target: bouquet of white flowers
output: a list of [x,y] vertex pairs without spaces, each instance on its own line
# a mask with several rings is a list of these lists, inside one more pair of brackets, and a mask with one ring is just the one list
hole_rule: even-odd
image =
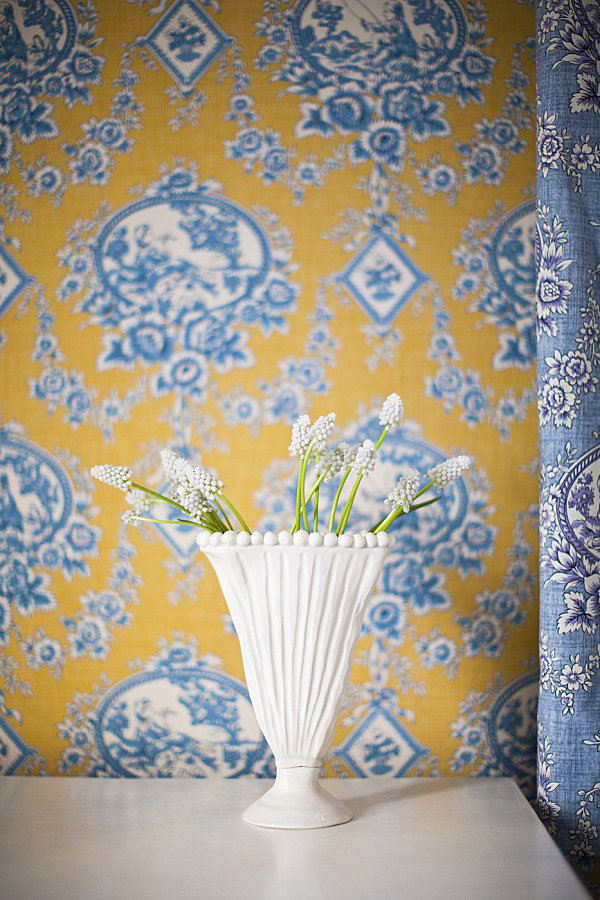
[[[355,498],[362,480],[373,471],[379,449],[389,431],[399,427],[403,417],[403,404],[398,394],[392,393],[384,401],[378,414],[382,430],[377,441],[367,439],[353,448],[344,442],[329,447],[329,440],[335,425],[335,412],[322,416],[312,423],[307,415],[300,415],[293,426],[289,453],[300,460],[297,483],[295,519],[290,530],[292,534],[302,529],[315,532],[319,531],[319,495],[321,484],[340,479],[327,519],[327,532],[339,535],[345,532]],[[165,494],[153,490],[135,481],[131,469],[125,466],[99,465],[91,469],[92,476],[125,492],[129,507],[122,517],[127,523],[135,525],[144,521],[195,526],[212,533],[238,530],[251,531],[243,517],[223,491],[225,485],[217,476],[169,449],[161,450],[161,461],[169,486]],[[423,484],[419,471],[413,467],[403,474],[383,502],[392,508],[368,530],[376,534],[386,531],[397,518],[438,500],[442,489],[470,467],[470,458],[465,454],[447,459],[427,471]],[[153,505],[164,501],[177,510],[179,515],[172,519],[158,519],[151,515]],[[431,489],[437,490],[434,496],[422,499]]]

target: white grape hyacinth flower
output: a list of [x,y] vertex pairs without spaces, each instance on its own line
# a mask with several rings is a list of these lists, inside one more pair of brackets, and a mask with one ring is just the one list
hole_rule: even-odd
[[397,428],[401,423],[403,418],[404,410],[403,403],[400,397],[397,393],[391,393],[384,401],[381,407],[379,415],[379,423],[384,426],[390,428]]
[[391,505],[396,509],[402,508],[404,513],[408,513],[419,489],[420,485],[420,474],[417,469],[411,468],[408,473],[402,476],[398,481],[395,487],[390,493],[384,502]]
[[106,484],[117,488],[128,493],[132,488],[132,470],[128,467],[124,466],[106,465],[95,465],[90,470],[90,474],[96,479]]
[[465,455],[460,455],[448,459],[438,464],[428,471],[427,476],[436,486],[439,492],[448,484],[454,481],[460,477],[463,471],[470,468],[471,460],[469,456]]

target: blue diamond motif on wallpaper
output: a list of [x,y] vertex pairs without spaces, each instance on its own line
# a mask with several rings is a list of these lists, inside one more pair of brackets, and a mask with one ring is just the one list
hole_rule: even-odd
[[4,718],[0,717],[0,776],[15,774],[28,757],[32,756],[34,752],[31,748],[27,746],[20,736]]
[[340,279],[346,286],[377,326],[389,326],[395,317],[426,278],[397,244],[385,234],[381,233],[371,237],[367,243],[341,274]]
[[146,42],[162,64],[178,83],[184,93],[191,93],[196,83],[228,44],[230,39],[203,9],[193,0],[178,0],[147,35]]
[[382,708],[376,708],[358,725],[341,747],[338,754],[360,777],[375,775],[384,775],[390,777],[401,777],[409,770],[416,760],[426,752],[406,728],[387,711]]
[[6,252],[0,245],[0,318],[5,314],[13,303],[17,298],[25,285],[30,279],[21,268]]

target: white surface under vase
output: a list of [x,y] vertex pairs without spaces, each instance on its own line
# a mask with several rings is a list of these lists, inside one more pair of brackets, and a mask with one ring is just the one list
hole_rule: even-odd
[[331,796],[318,781],[323,757],[333,737],[342,696],[350,674],[354,652],[367,605],[393,540],[386,534],[309,534],[228,532],[224,534],[201,534],[197,542],[214,568],[240,642],[246,680],[257,721],[275,757],[277,772],[275,785],[245,811],[244,819],[252,824],[276,828],[314,828],[340,824],[352,818],[351,809]]

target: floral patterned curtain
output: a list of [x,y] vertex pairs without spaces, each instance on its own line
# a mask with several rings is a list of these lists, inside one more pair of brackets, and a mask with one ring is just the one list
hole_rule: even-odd
[[597,395],[600,352],[600,7],[594,2],[540,0],[537,5],[538,152],[537,211],[538,239],[537,284],[538,355],[538,396],[541,466],[541,518],[540,685],[538,724],[538,812],[567,856],[598,890],[600,843],[600,539],[600,408]]

